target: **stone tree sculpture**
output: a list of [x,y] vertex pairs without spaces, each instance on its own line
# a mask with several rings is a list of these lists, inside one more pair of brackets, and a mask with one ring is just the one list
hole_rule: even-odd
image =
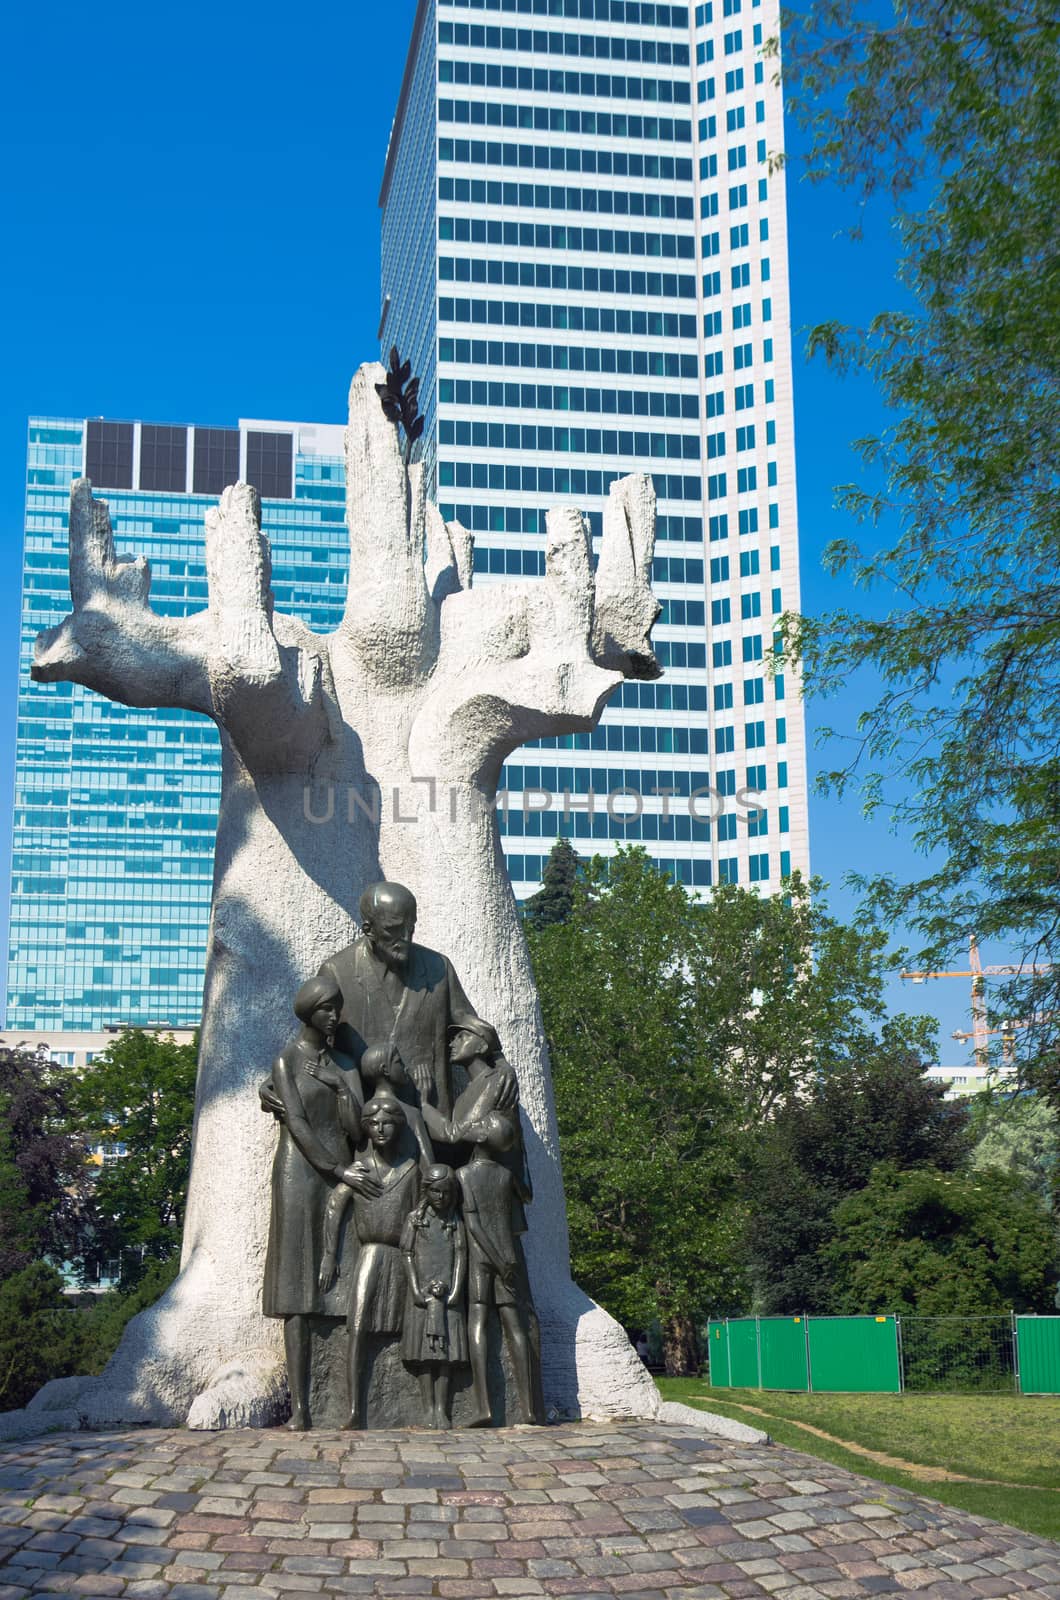
[[375,387],[386,375],[371,363],[352,380],[346,449],[350,571],[344,620],[329,637],[273,610],[269,549],[254,488],[241,483],[226,490],[206,520],[207,608],[179,621],[152,611],[148,563],[115,552],[107,508],[83,479],[73,487],[70,524],[71,614],[38,639],[33,674],[40,681],[73,681],[132,707],[184,707],[214,719],[220,731],[223,767],[190,1186],[180,1278],[157,1305],[135,1319],[102,1379],[61,1380],[34,1403],[74,1412],[82,1423],[149,1421],[210,1426],[271,1421],[284,1397],[278,1328],[259,1313],[274,1124],[258,1110],[257,1084],[291,1028],[291,997],[322,960],[354,936],[361,888],[383,876],[412,886],[420,904],[417,937],[451,955],[473,1004],[500,1027],[520,1084],[535,1202],[528,1257],[542,1328],[546,1403],[563,1415],[655,1414],[658,1397],[621,1329],[571,1283],[556,1125],[541,1018],[493,807],[502,761],[528,739],[592,728],[622,678],[658,675],[649,635],[658,610],[650,584],[655,495],[648,476],[627,477],[611,487],[595,577],[586,522],[576,509],[549,512],[545,579],[472,587],[472,537],[426,502],[421,468],[403,462],[397,428],[383,413]]

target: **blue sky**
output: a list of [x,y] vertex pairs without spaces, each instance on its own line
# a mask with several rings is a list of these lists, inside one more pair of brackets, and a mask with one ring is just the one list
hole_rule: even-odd
[[[26,419],[31,413],[231,424],[240,416],[341,421],[350,376],[358,362],[375,356],[379,304],[377,191],[416,1],[317,7],[309,14],[242,0],[159,9],[117,0],[93,8],[60,0],[47,7],[18,6],[7,19],[0,77],[0,205],[8,240],[0,260],[3,362],[0,368],[0,638],[0,774],[13,760]],[[837,191],[798,180],[798,137],[789,129],[793,161],[789,189],[797,441],[804,609],[821,610],[850,597],[821,571],[819,553],[828,539],[852,530],[833,506],[833,486],[858,472],[850,441],[879,427],[882,417],[870,386],[803,360],[804,328],[830,316],[857,322],[897,299],[886,217],[874,220],[858,245],[842,237],[848,203]],[[854,907],[842,876],[865,866],[916,870],[908,842],[861,816],[857,799],[810,801],[813,870],[832,884],[831,903],[844,916]],[[967,1024],[967,986],[954,981],[911,989],[895,980],[893,1004],[939,1016],[947,1064],[966,1058],[947,1036]],[[808,704],[812,770],[836,759],[812,748],[813,730],[824,722],[851,728],[863,700],[854,688],[840,702]],[[11,782],[0,780],[0,883],[6,896]]]

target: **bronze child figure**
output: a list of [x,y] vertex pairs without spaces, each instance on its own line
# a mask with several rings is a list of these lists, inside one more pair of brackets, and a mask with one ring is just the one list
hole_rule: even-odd
[[419,1164],[413,1156],[401,1153],[400,1142],[406,1123],[404,1110],[388,1086],[380,1085],[361,1112],[361,1125],[369,1141],[351,1170],[371,1181],[371,1187],[337,1185],[327,1205],[324,1223],[324,1251],[319,1274],[320,1290],[328,1290],[336,1279],[338,1244],[342,1218],[352,1196],[354,1225],[358,1244],[349,1291],[348,1311],[349,1428],[365,1426],[364,1398],[362,1392],[368,1335],[400,1333],[407,1286],[400,1248],[404,1220],[419,1200]]
[[526,1230],[521,1204],[530,1198],[502,1160],[517,1141],[512,1115],[494,1111],[465,1131],[475,1145],[471,1161],[458,1172],[468,1244],[468,1335],[473,1382],[474,1414],[467,1426],[490,1426],[492,1419],[487,1383],[487,1327],[490,1302],[496,1304],[516,1383],[524,1422],[544,1423],[540,1365],[540,1335],[519,1234]]
[[406,1220],[401,1242],[408,1282],[401,1355],[406,1365],[418,1373],[424,1412],[429,1427],[443,1429],[450,1427],[449,1401],[452,1367],[467,1364],[467,1338],[463,1302],[467,1257],[465,1231],[456,1207],[458,1188],[452,1169],[444,1164],[432,1165],[423,1176],[424,1198]]

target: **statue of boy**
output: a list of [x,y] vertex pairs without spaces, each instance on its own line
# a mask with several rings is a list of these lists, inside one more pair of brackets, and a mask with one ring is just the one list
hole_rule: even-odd
[[487,1382],[487,1324],[490,1301],[496,1303],[525,1422],[541,1424],[545,1420],[541,1385],[539,1324],[532,1302],[520,1235],[527,1230],[521,1207],[530,1197],[502,1160],[515,1144],[516,1134],[512,1116],[493,1111],[466,1131],[476,1145],[470,1162],[458,1171],[468,1248],[468,1337],[473,1381],[474,1413],[467,1426],[489,1426],[492,1421]]

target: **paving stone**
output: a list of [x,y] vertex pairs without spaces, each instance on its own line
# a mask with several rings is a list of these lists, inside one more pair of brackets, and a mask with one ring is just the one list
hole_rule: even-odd
[[19,1443],[0,1450],[0,1600],[55,1593],[135,1600],[292,1600],[363,1595],[379,1600],[432,1595],[442,1600],[521,1600],[563,1596],[580,1600],[728,1600],[863,1600],[867,1595],[916,1595],[928,1600],[1060,1599],[1060,1548],[1044,1540],[880,1486],[827,1466],[806,1477],[804,1456],[776,1447],[739,1447],[680,1429],[633,1423],[434,1437],[388,1431],[356,1440],[329,1431],[312,1434],[292,1454],[286,1437],[245,1432],[206,1437],[174,1431],[139,1430]]

